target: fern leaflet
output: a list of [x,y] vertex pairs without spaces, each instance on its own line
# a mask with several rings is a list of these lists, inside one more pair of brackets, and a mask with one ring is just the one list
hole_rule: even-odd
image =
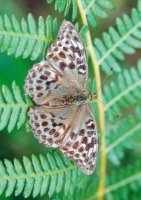
[[[104,192],[106,195],[104,196],[108,197],[109,193],[112,199],[112,196],[116,196],[118,198],[115,199],[119,200],[124,199],[125,196],[127,198],[125,199],[130,199],[130,195],[131,191],[133,192],[135,188],[139,190],[140,190],[141,186],[141,170],[140,165],[141,167],[141,162],[139,161],[137,161],[133,164],[135,165],[130,164],[124,169],[119,170],[119,176],[117,176],[117,171],[112,172],[108,178],[107,177],[107,182],[108,186],[105,188]],[[126,187],[126,192],[124,192],[125,187]],[[134,188],[132,187],[134,184]],[[128,187],[125,186],[127,186],[128,184]],[[116,192],[116,195],[115,194]]]
[[[107,185],[104,190],[105,199],[107,200],[111,199],[115,199],[116,196],[116,200],[126,199],[130,199],[130,192],[133,191],[132,185],[134,185],[138,191],[141,187],[141,170],[140,165],[141,167],[141,162],[139,161],[137,161],[133,164],[135,165],[130,164],[124,169],[119,169],[115,171],[111,172],[109,176],[107,176],[106,185]],[[87,198],[87,200],[94,200],[98,199],[99,196],[100,198],[101,193],[96,193],[98,194],[93,194],[93,195]],[[129,185],[128,186],[128,187],[125,186]],[[125,189],[126,191],[123,190]]]
[[[98,26],[98,22],[97,17],[104,18],[108,17],[107,16],[107,12],[106,14],[105,9],[112,10],[114,8],[114,4],[109,0],[81,0],[84,8],[85,10],[85,14],[87,17],[88,21],[94,29],[95,28]],[[55,1],[55,10],[57,10],[59,12],[63,12],[63,13],[65,17],[69,15],[72,8],[72,20],[73,22],[76,18],[78,14],[77,8],[78,2],[78,0],[64,0],[66,1],[60,0],[47,0],[48,3],[53,3],[51,2]]]
[[14,54],[16,58],[17,57],[21,56],[24,58],[26,58],[30,56],[32,60],[34,60],[41,56],[43,57],[46,49],[50,44],[52,41],[56,36],[58,29],[57,19],[53,19],[49,16],[48,16],[45,21],[44,18],[40,16],[38,20],[38,24],[37,26],[34,17],[30,14],[29,13],[26,21],[24,18],[19,22],[14,15],[10,19],[6,14],[4,17],[0,15],[0,47],[1,45],[0,51],[2,52],[7,51],[8,55]]
[[133,67],[128,70],[127,69],[123,70],[123,72],[118,75],[117,80],[117,81],[112,82],[104,87],[104,100],[106,103],[105,110],[107,118],[111,121],[112,121],[116,118],[107,110],[110,108],[117,113],[119,113],[121,112],[121,108],[126,108],[126,109],[131,105],[135,104],[141,99],[141,95],[140,91],[141,87],[141,63],[139,62],[137,69],[134,67]]
[[131,55],[135,54],[136,50],[136,48],[141,48],[141,3],[138,3],[138,4],[137,8],[133,8],[131,13],[131,17],[127,16],[129,15],[124,14],[122,19],[117,19],[116,23],[117,27],[116,28],[110,27],[108,33],[104,32],[102,35],[102,40],[97,38],[94,40],[95,50],[97,57],[98,62],[101,66],[103,71],[107,72],[109,68],[114,66],[114,67],[116,71],[120,71],[120,65],[117,60],[123,61],[125,58],[124,54],[128,54]]
[[[141,122],[141,115],[140,117],[141,110],[140,106],[137,106],[134,113],[133,113],[126,118],[124,118],[118,123],[117,123],[116,127],[112,128],[111,129],[107,135],[106,139],[107,141],[107,146],[106,150],[107,156],[110,162],[115,165],[119,166],[121,164],[121,160],[124,160],[126,155],[126,152],[130,150],[135,148],[134,144],[134,140],[135,142],[137,135],[138,137],[140,136]],[[123,125],[124,123],[124,127]]]
[[0,161],[0,195],[5,191],[6,197],[10,196],[14,191],[15,197],[22,193],[26,199],[32,194],[33,198],[37,197],[38,195],[43,196],[47,191],[50,198],[54,193],[60,193],[62,189],[64,190],[66,195],[71,194],[75,188],[76,182],[80,181],[81,176],[84,178],[80,171],[78,169],[76,165],[74,165],[68,160],[55,151],[51,153],[47,152],[47,156],[40,155],[39,157],[32,155],[31,161],[28,157],[23,157],[23,165],[19,160],[15,159],[13,163],[5,158],[4,162]]
[[17,86],[15,82],[13,82],[12,87],[12,93],[8,88],[8,87],[4,85],[2,86],[2,90],[0,93],[0,130],[3,130],[7,125],[7,129],[9,133],[10,132],[17,126],[18,129],[23,125],[26,119],[26,115],[28,107],[32,104],[30,100],[26,95],[24,99],[23,96],[22,96],[18,86]]

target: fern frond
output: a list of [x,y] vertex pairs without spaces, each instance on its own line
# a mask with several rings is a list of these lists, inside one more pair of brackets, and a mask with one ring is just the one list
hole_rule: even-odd
[[140,93],[141,87],[141,63],[139,62],[137,69],[134,67],[130,68],[129,70],[125,69],[122,73],[118,74],[117,78],[113,83],[113,81],[109,84],[105,86],[104,87],[104,100],[106,103],[105,110],[107,118],[111,121],[112,121],[116,118],[108,111],[109,108],[113,110],[115,112],[120,114],[121,110],[121,109],[125,108],[127,109],[130,105],[134,105],[135,104],[140,100],[141,100],[141,91]]
[[10,196],[13,192],[17,196],[22,193],[26,199],[32,194],[33,198],[37,197],[38,195],[43,196],[47,191],[49,197],[54,196],[52,195],[56,193],[60,193],[63,189],[64,194],[67,195],[72,193],[74,189],[77,185],[76,183],[80,181],[80,177],[84,177],[79,170],[76,165],[75,165],[63,156],[55,151],[51,153],[47,152],[47,156],[40,155],[39,157],[32,155],[31,161],[28,157],[23,157],[23,163],[16,159],[15,158],[13,163],[5,158],[4,162],[0,161],[0,194],[5,193],[6,197]]
[[131,199],[130,196],[131,192],[135,192],[137,193],[141,188],[141,163],[140,161],[136,161],[136,163],[135,161],[133,166],[133,164],[129,164],[128,166],[123,169],[119,169],[117,173],[117,170],[112,172],[107,178],[107,186],[104,191],[105,194],[107,198],[105,199],[110,199],[108,198],[110,195],[111,199],[115,199],[114,197],[116,196],[116,200],[127,199]]
[[[81,0],[82,3],[85,10],[85,13],[84,13],[87,17],[88,21],[94,29],[95,28],[98,26],[98,22],[97,17],[104,18],[106,18],[108,16],[106,12],[105,13],[105,9],[112,10],[113,10],[114,6],[114,4],[109,0]],[[76,18],[78,14],[77,8],[78,2],[78,0],[64,0],[66,1],[60,0],[47,0],[48,3],[52,3],[55,2],[55,10],[59,12],[63,12],[63,13],[65,17],[69,15],[70,17],[70,13],[72,9],[72,20],[73,22]]]
[[8,132],[11,132],[17,125],[17,129],[19,129],[24,123],[26,119],[26,115],[28,107],[32,104],[30,100],[27,96],[23,97],[19,88],[16,84],[17,83],[13,82],[12,87],[12,93],[7,86],[3,85],[0,94],[0,131],[7,127]]
[[96,28],[98,26],[98,22],[97,17],[99,17],[103,19],[107,18],[108,16],[106,12],[105,13],[105,9],[112,10],[114,9],[114,4],[109,0],[81,0],[83,4],[83,6],[85,10],[85,14],[87,17],[88,22],[90,23],[93,28]]
[[128,151],[135,148],[134,145],[134,138],[135,140],[138,135],[141,139],[140,129],[141,131],[141,117],[140,112],[141,114],[141,110],[140,106],[137,106],[134,113],[126,118],[122,119],[119,123],[117,123],[116,127],[108,133],[106,138],[107,140],[107,146],[106,150],[107,156],[109,160],[112,164],[117,165],[117,166],[121,164],[121,160],[124,160],[126,155],[126,151],[124,150],[128,150]]
[[[56,195],[54,199],[52,200],[67,200],[65,199],[70,200],[85,200],[89,199],[89,196],[93,194],[96,194],[97,190],[97,184],[99,180],[99,162],[96,168],[96,170],[93,175],[89,176],[84,176],[82,181],[81,177],[79,183],[75,189],[74,187],[74,191],[71,196],[69,193],[66,197],[63,193],[61,194]],[[81,183],[81,188],[80,186]]]
[[108,67],[114,67],[116,71],[120,71],[120,64],[117,62],[125,59],[124,53],[125,54],[131,55],[135,54],[137,48],[141,48],[141,4],[139,0],[137,8],[133,8],[131,12],[131,16],[129,17],[128,15],[124,14],[122,19],[117,18],[116,24],[116,28],[111,27],[109,28],[109,32],[104,32],[102,35],[102,40],[97,38],[94,40],[94,44],[98,62],[99,65],[101,65],[103,71],[108,72],[106,71],[110,68]]
[[[141,167],[141,162],[139,161],[137,161],[133,164],[129,164],[126,168],[122,169],[119,169],[115,171],[110,172],[109,176],[107,176],[106,182],[106,186],[104,190],[104,196],[106,200],[112,199],[119,200],[124,199],[126,200],[131,199],[130,196],[130,192],[134,190],[132,189],[135,189],[139,191],[141,187],[141,170],[140,165]],[[89,200],[97,200],[101,195],[101,193],[96,193],[98,194],[94,194],[88,198],[86,199]]]
[[69,15],[70,10],[72,9],[72,20],[75,20],[77,16],[77,0],[64,0],[66,1],[62,0],[47,0],[48,3],[52,3],[55,2],[55,10],[61,13],[62,11],[63,13],[63,14],[65,17]]
[[34,17],[30,14],[29,15],[28,13],[27,20],[23,18],[20,23],[13,14],[11,18],[6,15],[2,16],[0,16],[0,47],[1,45],[0,51],[2,52],[7,51],[8,56],[9,55],[14,54],[16,58],[17,57],[21,56],[24,58],[31,57],[32,60],[34,60],[41,56],[43,57],[45,51],[52,41],[56,36],[58,29],[57,19],[53,20],[51,16],[48,16],[45,21],[44,18],[40,16],[38,20],[38,24],[36,24]]

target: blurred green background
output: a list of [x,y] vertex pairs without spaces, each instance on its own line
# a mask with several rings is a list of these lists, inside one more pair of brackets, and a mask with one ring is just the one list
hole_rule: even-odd
[[[15,130],[14,133],[7,133],[5,130],[0,133],[0,159],[7,158],[13,160],[15,157],[21,160],[23,155],[30,157],[32,153],[37,154],[44,153],[48,151],[44,146],[39,144],[37,140],[29,133],[25,131],[25,126],[18,131]],[[59,13],[54,11],[54,5],[48,5],[45,0],[0,0],[0,14],[7,14],[10,16],[13,14],[15,14],[19,20],[23,17],[26,17],[28,13],[32,13],[37,20],[40,15],[45,17],[49,14],[60,19],[59,21],[60,25],[63,18],[61,14],[57,14]],[[11,88],[11,83],[15,80],[18,85],[23,89],[24,80],[26,76],[28,71],[34,63],[38,62],[36,61],[32,62],[30,59],[14,58],[14,56],[9,56],[5,53],[0,53],[0,85],[4,84]],[[115,20],[117,16],[121,16],[122,13],[129,13],[132,7],[136,6],[136,1],[130,0],[112,0],[116,4],[116,8],[115,12],[111,12],[108,18],[104,20],[101,20],[99,29],[95,30],[91,30],[92,38],[96,37],[100,37],[103,30],[107,31],[109,26],[109,25],[114,26],[115,24]],[[19,199],[17,200],[23,199],[22,195],[17,198],[13,196],[8,198],[1,196],[0,200],[4,200],[5,199],[10,200]],[[137,57],[131,59],[129,58],[125,65],[129,64],[128,63],[136,65]],[[45,195],[44,197],[40,198],[35,199],[47,199]],[[139,150],[134,150],[137,151]]]

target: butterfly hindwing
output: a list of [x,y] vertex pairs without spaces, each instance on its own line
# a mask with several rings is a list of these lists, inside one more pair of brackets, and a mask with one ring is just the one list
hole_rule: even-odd
[[91,174],[93,171],[96,165],[98,149],[98,139],[96,125],[95,121],[93,117],[92,112],[88,105],[84,105],[77,111],[78,115],[75,120],[72,124],[63,141],[63,146],[62,144],[61,150],[67,157],[75,162],[81,169],[85,174]]
[[67,131],[70,127],[73,119],[77,111],[77,108],[73,106],[61,108],[55,109],[57,108],[49,108],[46,106],[37,106],[30,109],[28,113],[29,117],[29,122],[32,128],[32,131],[35,137],[42,143],[49,147],[58,147],[62,144],[63,138],[64,138]]

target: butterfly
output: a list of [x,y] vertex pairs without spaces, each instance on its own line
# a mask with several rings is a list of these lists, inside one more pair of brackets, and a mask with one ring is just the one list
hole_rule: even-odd
[[92,173],[96,166],[98,151],[98,140],[96,124],[94,117],[88,102],[92,97],[92,95],[86,93],[86,89],[88,77],[88,69],[85,50],[79,35],[73,24],[68,21],[64,21],[61,26],[56,40],[50,46],[46,55],[47,61],[42,61],[39,63],[34,65],[29,72],[25,80],[25,91],[33,100],[36,104],[35,106],[30,108],[28,114],[30,123],[34,136],[42,143],[48,147],[59,148],[62,153],[71,160],[76,163],[83,173],[88,175]]

